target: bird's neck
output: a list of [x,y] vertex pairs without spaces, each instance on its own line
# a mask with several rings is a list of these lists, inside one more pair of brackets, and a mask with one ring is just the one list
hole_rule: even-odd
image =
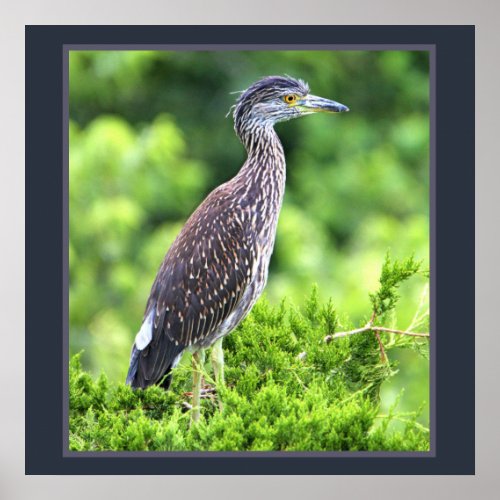
[[285,187],[286,169],[284,152],[280,141],[272,126],[259,128],[251,135],[242,140],[246,147],[248,155],[247,160],[234,180],[238,186],[238,191],[243,204],[247,209],[256,233],[264,240],[274,241],[275,233],[279,214],[283,200]]
[[245,146],[248,156],[247,160],[237,176],[242,178],[255,189],[264,193],[270,201],[281,203],[284,191],[286,172],[285,156],[281,142],[272,125],[267,125],[253,128],[251,132],[241,134],[240,138]]

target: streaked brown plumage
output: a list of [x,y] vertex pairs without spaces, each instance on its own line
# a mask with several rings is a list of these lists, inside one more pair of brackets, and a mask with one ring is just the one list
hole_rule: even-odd
[[127,382],[138,389],[159,383],[168,389],[171,379],[171,371],[186,348],[195,351],[209,347],[218,339],[231,332],[250,310],[260,295],[266,283],[269,263],[274,244],[277,222],[284,194],[286,170],[283,148],[273,127],[274,123],[321,110],[333,112],[348,111],[346,107],[335,102],[309,95],[309,88],[304,82],[288,77],[267,77],[255,83],[240,96],[234,109],[235,131],[247,150],[248,158],[239,172],[234,178],[215,189],[193,213],[168,251],[153,284],[146,308],[143,325],[134,342]]

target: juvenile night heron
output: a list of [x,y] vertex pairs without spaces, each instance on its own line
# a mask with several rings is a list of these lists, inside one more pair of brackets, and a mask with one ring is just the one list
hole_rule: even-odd
[[275,123],[317,112],[338,113],[348,111],[347,107],[337,102],[311,95],[306,82],[289,77],[269,76],[256,82],[240,95],[234,108],[234,130],[248,152],[248,158],[236,176],[212,191],[191,216],[168,251],[154,281],[147,304],[142,325],[137,335],[132,349],[127,381],[133,388],[144,388],[157,383],[166,389],[170,386],[173,369],[186,349],[193,351],[193,420],[199,419],[201,379],[200,368],[204,361],[204,349],[212,346],[212,362],[216,383],[224,383],[222,338],[233,330],[248,313],[260,295],[266,283],[270,259],[274,245],[277,223],[285,188],[285,158],[281,143],[273,127]]

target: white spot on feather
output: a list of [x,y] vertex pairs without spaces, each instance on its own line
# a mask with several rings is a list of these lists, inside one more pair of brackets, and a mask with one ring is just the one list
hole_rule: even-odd
[[153,324],[154,310],[153,308],[144,321],[139,331],[136,336],[135,341],[135,345],[138,350],[144,350],[151,341],[152,340],[153,332],[152,326]]

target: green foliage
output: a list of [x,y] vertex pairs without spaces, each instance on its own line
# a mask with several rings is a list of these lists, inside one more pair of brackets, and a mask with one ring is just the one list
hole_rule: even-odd
[[397,290],[399,285],[418,272],[420,268],[420,263],[416,262],[412,256],[400,263],[399,261],[392,262],[389,252],[387,253],[380,277],[380,286],[376,293],[371,293],[370,298],[372,305],[374,317],[380,317],[388,313],[393,310],[399,297]]
[[[109,384],[102,374],[95,382],[82,368],[79,354],[72,358],[70,369],[70,448],[74,450],[315,450],[429,450],[429,430],[417,421],[423,410],[422,405],[410,412],[398,412],[395,403],[386,415],[381,415],[380,396],[381,386],[397,375],[396,362],[381,363],[378,342],[372,332],[345,337],[326,344],[324,337],[334,332],[338,325],[337,315],[331,301],[322,306],[315,287],[302,311],[284,302],[275,308],[265,300],[260,300],[245,321],[224,342],[226,365],[226,387],[218,388],[218,394],[202,401],[202,417],[199,423],[191,425],[189,411],[185,411],[186,391],[190,391],[191,373],[188,355],[175,370],[171,390],[167,392],[157,387],[135,392],[123,384]],[[384,296],[387,282],[394,288],[409,276],[410,261],[389,264],[389,257],[383,267],[380,290],[374,295]],[[382,334],[388,352],[395,348],[406,348],[421,342],[414,338],[399,344],[390,341],[390,334]],[[208,362],[204,369],[205,382],[213,384],[211,368]],[[218,399],[223,402],[223,411],[219,410]]]
[[[70,353],[81,352],[81,365],[95,377],[104,370],[111,385],[125,378],[132,341],[141,323],[147,296],[163,256],[185,221],[208,192],[234,175],[245,160],[244,150],[234,134],[232,120],[224,117],[236,98],[233,93],[265,74],[288,74],[308,80],[313,93],[348,104],[352,112],[338,116],[317,115],[277,125],[287,159],[287,187],[266,292],[270,304],[279,304],[284,297],[301,305],[312,283],[317,283],[325,297],[334,297],[337,314],[331,308],[312,319],[287,313],[289,323],[299,332],[304,321],[313,321],[331,333],[336,328],[348,329],[349,321],[338,311],[347,311],[356,325],[365,319],[371,303],[365,291],[376,289],[381,259],[389,247],[394,257],[413,254],[428,267],[429,111],[428,55],[422,51],[231,51],[208,52],[135,51],[70,51],[70,82],[69,179]],[[382,386],[381,407],[385,413],[405,387],[399,408],[409,412],[428,398],[428,362],[411,349],[395,347],[391,352],[391,362],[399,361],[399,373]],[[421,275],[401,285],[397,311],[388,311],[386,321],[410,325],[426,281]],[[422,312],[427,310],[428,297],[423,297]],[[405,343],[408,339],[394,338],[388,342]]]

